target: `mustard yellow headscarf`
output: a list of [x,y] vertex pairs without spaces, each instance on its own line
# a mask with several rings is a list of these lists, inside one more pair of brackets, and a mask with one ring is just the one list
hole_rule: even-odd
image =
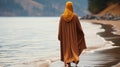
[[69,2],[66,2],[66,5],[65,10],[63,14],[63,17],[66,22],[72,21],[71,20],[73,17],[73,3],[71,1],[67,1]]

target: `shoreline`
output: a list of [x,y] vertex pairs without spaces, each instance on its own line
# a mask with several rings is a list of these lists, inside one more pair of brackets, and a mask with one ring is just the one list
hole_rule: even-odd
[[[108,20],[81,20],[81,21],[87,21],[87,22],[93,23],[93,24],[97,24],[103,26],[101,28],[106,30],[104,32],[99,32],[97,34],[104,38],[106,41],[112,41],[114,43],[113,46],[120,46],[120,43],[119,40],[120,40],[120,21],[111,21],[112,20],[108,21]],[[107,65],[113,66],[113,67],[119,67],[120,66],[120,60],[117,60],[113,62],[107,63]],[[120,55],[119,54],[120,54],[119,50],[120,51],[120,47],[117,48],[114,48],[115,49],[107,50],[107,51],[105,51],[105,52],[110,52],[110,53],[115,51],[116,54],[117,54],[117,59]],[[108,34],[105,34],[105,33],[108,33]],[[116,59],[116,56],[115,56]],[[107,25],[107,27],[106,26]],[[110,51],[112,51],[110,52]],[[103,52],[104,53],[104,52]],[[118,53],[118,54],[117,53]],[[120,59],[120,58],[119,59]]]
[[[120,46],[120,41],[119,43],[120,37],[120,21],[114,21],[102,20],[81,20],[79,21],[86,22],[87,21],[87,23],[97,24],[103,26],[100,28],[105,29],[107,29],[103,32],[98,32],[97,34],[104,38],[104,39],[108,41],[109,40],[116,44],[117,45],[112,45],[115,46]],[[114,39],[117,39],[117,41],[114,41]],[[104,34],[104,33],[108,33],[109,34]],[[107,26],[106,27],[106,25],[107,25]],[[103,33],[103,34],[102,35],[102,33]]]
[[[85,67],[85,66],[92,67],[96,67],[94,66],[101,67],[112,67],[110,66],[115,67],[120,66],[120,59],[119,55],[120,57],[120,54],[119,50],[120,52],[120,47],[116,47],[107,49],[103,50],[100,50],[99,52],[99,50],[92,53],[89,53],[81,54],[80,59],[81,60],[78,65],[78,67],[82,67],[80,66]],[[86,22],[86,21],[90,23],[99,25],[103,26],[101,28],[106,30],[103,32],[98,32],[97,34],[101,37],[105,39],[107,41],[112,41],[114,43],[113,46],[120,46],[120,44],[118,40],[120,37],[120,33],[119,28],[120,30],[120,25],[119,21],[105,21],[101,20],[97,21],[98,20],[79,20],[85,22]],[[61,65],[59,66],[64,65],[63,62],[57,61],[53,63],[52,63],[50,67],[59,67],[57,66]],[[111,33],[113,32],[117,32],[117,34]],[[106,36],[107,34],[107,38]]]
[[116,31],[115,32],[114,34],[120,35],[120,21],[116,21],[106,20],[80,20],[80,21],[92,23],[96,23],[103,24],[112,25]]

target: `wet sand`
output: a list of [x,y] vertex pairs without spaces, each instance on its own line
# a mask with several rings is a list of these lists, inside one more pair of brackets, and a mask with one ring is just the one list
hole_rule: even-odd
[[[120,67],[120,63],[119,65],[120,61],[120,37],[118,29],[120,29],[120,22],[117,21],[116,24],[114,20],[114,22],[110,21],[106,22],[108,21],[97,21],[91,20],[93,21],[89,20],[83,20],[86,21],[93,22],[93,24],[98,24],[102,25],[101,29],[102,28],[106,30],[103,32],[96,33],[98,34],[106,40],[108,41],[112,41],[114,43],[113,46],[115,46],[111,48],[110,46],[109,48],[102,50],[97,50],[90,53],[86,53],[81,55],[80,57],[80,61],[78,65],[78,67],[113,67],[111,66],[116,67]],[[59,61],[52,63],[50,67],[64,67],[64,63],[60,61]],[[73,65],[72,63],[72,67],[75,67],[74,63]],[[114,32],[118,32],[116,33],[118,34],[111,33]],[[114,29],[113,27],[114,25]],[[117,28],[117,31],[116,30]]]

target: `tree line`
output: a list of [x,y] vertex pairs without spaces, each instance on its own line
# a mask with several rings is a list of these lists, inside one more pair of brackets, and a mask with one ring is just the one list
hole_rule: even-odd
[[119,3],[120,5],[120,0],[88,0],[88,9],[92,14],[96,14],[100,12],[106,8],[110,5],[112,4]]

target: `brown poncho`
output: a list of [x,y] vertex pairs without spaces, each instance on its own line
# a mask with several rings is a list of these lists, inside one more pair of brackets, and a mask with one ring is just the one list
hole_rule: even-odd
[[84,49],[86,48],[85,40],[84,38],[84,34],[81,27],[79,20],[77,15],[73,13],[73,9],[72,2],[67,2],[66,5],[65,11],[61,16],[59,24],[58,38],[60,41],[60,46],[61,50],[60,48],[61,54],[61,61],[64,61],[64,63],[70,63],[74,61],[75,62],[79,62],[79,56],[83,50]]

